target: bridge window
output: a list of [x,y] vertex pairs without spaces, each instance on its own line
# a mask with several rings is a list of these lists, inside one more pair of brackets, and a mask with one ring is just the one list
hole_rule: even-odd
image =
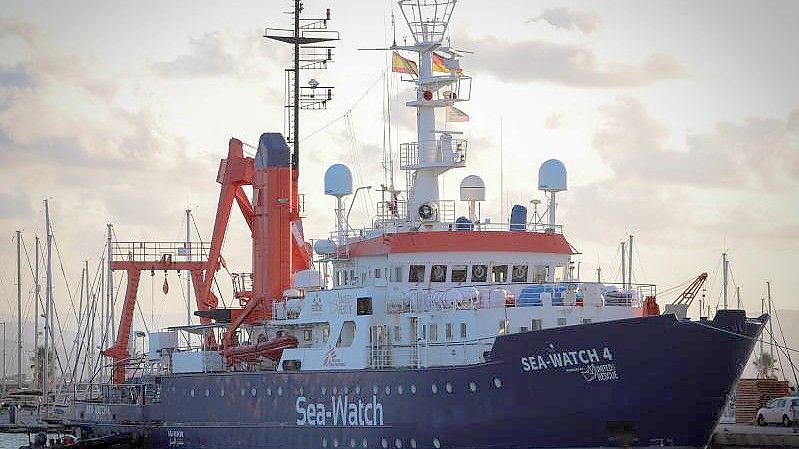
[[343,323],[341,331],[337,343],[336,347],[347,347],[351,346],[355,336],[355,332],[356,328],[355,322],[351,321],[347,321]]
[[503,283],[507,282],[507,277],[508,265],[496,265],[492,267],[492,277],[491,281],[497,283]]
[[447,265],[432,265],[431,270],[431,282],[445,282],[447,273]]
[[410,265],[408,280],[410,282],[418,283],[420,282],[424,282],[425,276],[425,265]]
[[455,265],[452,267],[451,282],[465,282],[467,277],[467,265]]
[[566,270],[564,266],[556,266],[555,269],[554,275],[554,279],[556,282],[560,281],[565,280],[565,278]]
[[487,265],[472,265],[471,278],[472,282],[486,282],[487,278]]
[[533,278],[533,282],[538,283],[542,283],[546,282],[547,268],[546,266],[538,266],[538,265],[534,267]]
[[512,282],[527,282],[528,269],[528,265],[513,265],[512,274]]

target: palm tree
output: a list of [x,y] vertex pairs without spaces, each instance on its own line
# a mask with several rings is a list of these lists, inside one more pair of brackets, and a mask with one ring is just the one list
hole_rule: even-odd
[[752,362],[757,369],[757,377],[760,379],[777,379],[776,370],[777,372],[776,361],[774,355],[768,352],[764,352]]
[[[42,381],[43,377],[42,374],[44,370],[44,358],[45,350],[44,346],[39,346],[36,351],[35,355],[30,358],[31,365],[30,367],[34,374],[34,384],[37,389],[42,390],[44,386]],[[48,386],[53,385],[55,378],[55,363],[53,350],[51,348],[48,352],[47,363],[48,361]]]

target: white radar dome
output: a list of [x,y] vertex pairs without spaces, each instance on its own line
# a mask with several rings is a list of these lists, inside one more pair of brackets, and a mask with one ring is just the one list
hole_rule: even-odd
[[539,190],[549,192],[567,191],[567,174],[566,169],[563,163],[556,159],[551,159],[544,162],[539,168],[538,181],[538,186]]
[[485,201],[485,183],[478,175],[469,175],[462,180],[460,184],[460,201]]
[[323,240],[319,240],[314,243],[313,248],[316,253],[322,255],[332,255],[336,254],[336,246],[335,242],[329,239],[325,239]]
[[325,173],[324,178],[324,194],[339,197],[350,195],[353,193],[353,186],[351,170],[346,166],[342,164],[334,164],[329,167]]

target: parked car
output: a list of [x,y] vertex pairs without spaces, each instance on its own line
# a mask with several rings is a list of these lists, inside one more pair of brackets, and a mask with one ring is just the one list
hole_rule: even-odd
[[776,398],[768,402],[765,407],[760,408],[757,413],[756,420],[757,424],[761,426],[765,426],[769,424],[781,424],[787,427],[799,419],[799,397],[783,397]]

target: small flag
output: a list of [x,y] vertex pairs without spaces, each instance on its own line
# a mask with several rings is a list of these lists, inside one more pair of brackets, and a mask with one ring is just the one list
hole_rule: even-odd
[[405,58],[400,55],[397,51],[393,51],[392,56],[392,72],[398,73],[402,73],[411,74],[418,76],[418,68],[417,63],[413,61]]
[[446,115],[445,120],[448,122],[469,122],[469,116],[464,112],[453,106],[448,106],[446,109]]
[[[448,73],[452,73],[452,70],[448,67],[446,62],[450,58],[445,58],[437,53],[433,52],[432,59],[432,72]],[[458,77],[463,75],[463,70],[458,67],[455,72]],[[454,60],[453,63],[458,64]]]

